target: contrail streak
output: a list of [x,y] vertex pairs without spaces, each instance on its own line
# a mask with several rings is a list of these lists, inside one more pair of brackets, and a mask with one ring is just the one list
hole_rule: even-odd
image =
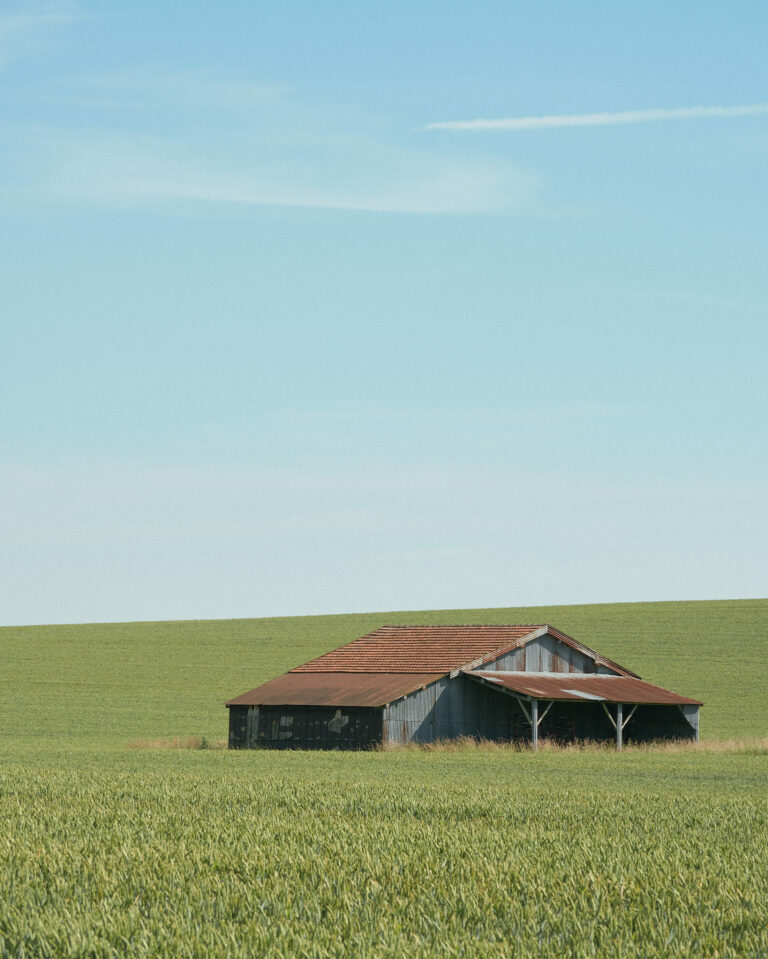
[[621,125],[668,120],[742,116],[768,114],[768,103],[742,106],[699,106],[669,109],[657,109],[603,113],[555,115],[489,119],[478,119],[466,121],[446,121],[429,123],[424,129],[431,130],[480,131],[492,131],[496,130],[515,131],[573,127]]

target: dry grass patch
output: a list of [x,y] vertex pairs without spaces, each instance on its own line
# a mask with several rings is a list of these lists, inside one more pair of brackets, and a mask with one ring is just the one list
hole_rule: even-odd
[[[640,753],[683,753],[768,755],[768,737],[701,741],[697,742],[686,740],[658,741],[647,743],[625,743],[622,751]],[[456,739],[422,743],[388,744],[382,747],[385,751],[443,752],[447,753],[482,750],[520,753],[533,751],[530,742],[500,742],[469,737],[460,737]],[[539,739],[538,752],[596,753],[601,752],[614,752],[616,747],[613,741],[583,741],[564,743],[549,739]]]
[[[653,754],[729,754],[768,755],[768,737],[695,742],[686,740],[660,741],[638,744],[624,743],[623,752]],[[527,753],[533,751],[530,742],[501,742],[464,737],[425,743],[387,744],[375,747],[375,751],[394,752],[426,752],[455,753],[466,752]],[[227,748],[226,739],[211,740],[203,736],[139,739],[126,744],[128,749],[165,750],[223,750]],[[581,741],[569,743],[562,743],[549,739],[540,739],[538,746],[538,752],[563,753],[613,753],[616,745],[611,741]]]
[[223,740],[210,740],[203,736],[190,736],[185,738],[177,737],[166,739],[160,738],[135,740],[126,745],[131,749],[154,749],[163,750],[167,749],[186,750],[225,749],[228,744]]

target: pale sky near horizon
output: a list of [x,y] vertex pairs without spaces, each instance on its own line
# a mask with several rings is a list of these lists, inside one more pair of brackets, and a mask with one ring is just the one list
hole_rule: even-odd
[[103,3],[0,3],[0,625],[767,596],[768,268],[768,7],[763,3],[451,2]]

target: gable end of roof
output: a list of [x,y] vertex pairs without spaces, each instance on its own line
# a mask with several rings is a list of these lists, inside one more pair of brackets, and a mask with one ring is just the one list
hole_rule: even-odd
[[547,623],[547,632],[555,638],[560,640],[580,652],[591,658],[597,663],[618,672],[622,676],[638,679],[640,678],[636,673],[603,656],[595,651],[564,633],[555,627]]
[[548,635],[567,645],[591,659],[597,664],[617,672],[620,676],[639,679],[637,674],[603,656],[550,624],[532,628],[531,632],[489,653],[466,665],[451,671],[451,677],[456,676],[460,671],[476,669],[496,659],[517,648],[521,648],[536,639]]

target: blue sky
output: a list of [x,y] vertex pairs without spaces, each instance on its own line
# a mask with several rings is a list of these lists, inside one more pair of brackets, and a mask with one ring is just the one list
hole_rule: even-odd
[[764,4],[643,3],[137,3],[2,4],[0,8],[0,577],[0,624],[229,617],[374,610],[765,596],[768,564],[767,330],[768,7]]

